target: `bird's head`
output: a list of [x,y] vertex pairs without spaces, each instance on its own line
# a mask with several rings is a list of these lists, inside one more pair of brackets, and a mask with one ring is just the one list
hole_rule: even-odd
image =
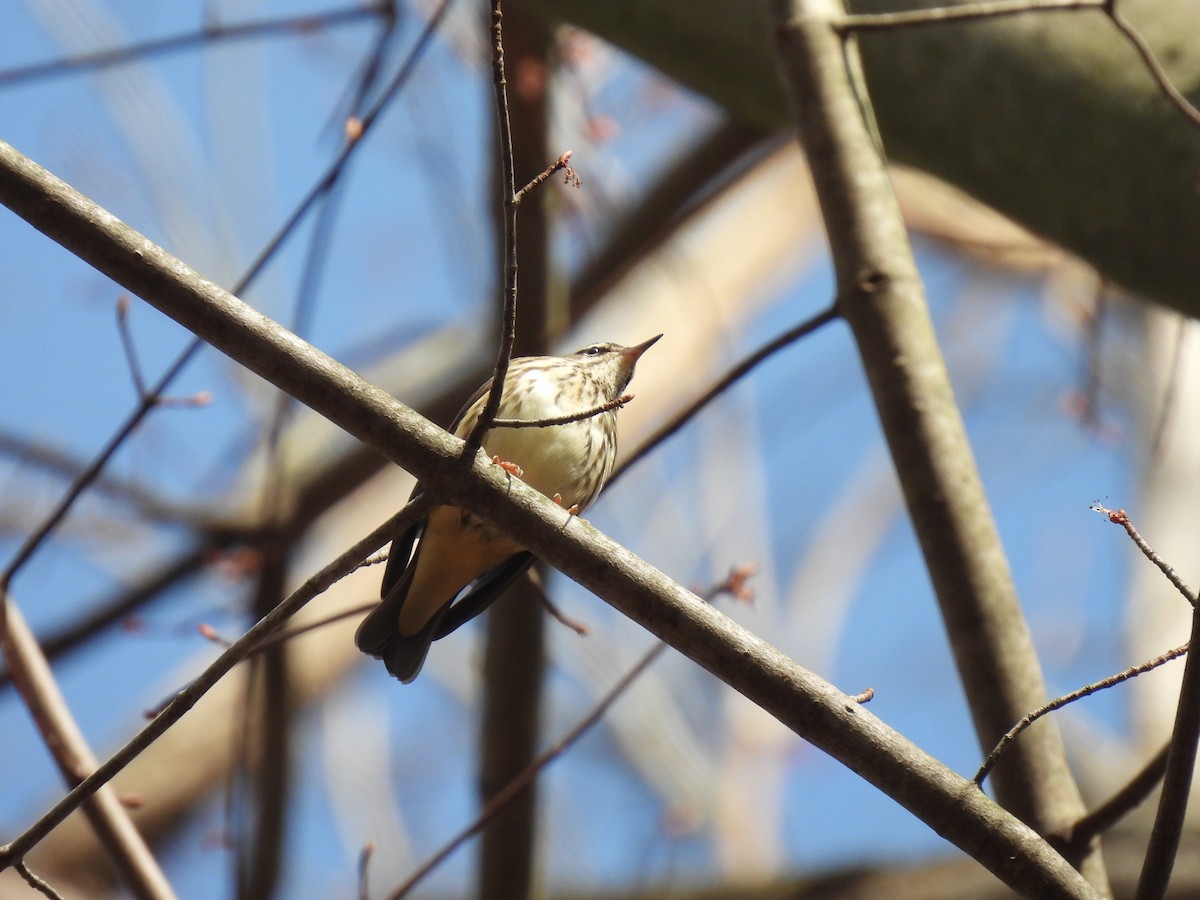
[[571,358],[587,366],[592,376],[604,385],[604,392],[607,400],[614,400],[621,396],[633,377],[636,364],[641,355],[663,336],[660,334],[636,346],[628,347],[609,342],[594,343],[584,347],[574,353]]

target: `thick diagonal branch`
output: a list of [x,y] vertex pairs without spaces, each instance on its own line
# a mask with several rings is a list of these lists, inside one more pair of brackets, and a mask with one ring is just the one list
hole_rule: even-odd
[[[0,202],[71,251],[253,372],[276,385],[430,485],[444,502],[459,506],[504,529],[525,546],[718,677],[820,749],[842,762],[946,837],[1022,894],[1093,899],[1098,895],[1047,843],[968,782],[898,734],[853,700],[743,628],[644,561],[575,517],[565,522],[562,509],[527,485],[509,478],[480,455],[471,467],[460,465],[463,444],[381,390],[206,279],[4,143],[0,141]],[[39,829],[40,833],[62,819],[98,785],[94,779],[74,792]],[[0,848],[0,870],[15,863],[28,848],[29,840],[20,839]],[[120,767],[100,767],[108,778]]]

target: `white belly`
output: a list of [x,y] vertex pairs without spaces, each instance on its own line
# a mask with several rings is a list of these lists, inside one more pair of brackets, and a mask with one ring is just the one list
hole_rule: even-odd
[[[536,428],[500,428],[489,431],[483,440],[486,453],[522,467],[524,481],[547,496],[561,495],[565,508],[579,503],[581,508],[593,499],[584,493],[592,480],[583,477],[589,461],[606,452],[593,420],[585,420],[564,425]],[[541,371],[524,374],[521,381],[503,401],[501,417],[526,420],[549,419],[575,414],[594,407],[597,403],[575,404]],[[473,424],[485,400],[485,396],[470,409],[459,429],[460,435],[465,434],[468,422]],[[600,416],[615,417],[616,411],[608,411]],[[601,482],[611,473],[607,469]]]

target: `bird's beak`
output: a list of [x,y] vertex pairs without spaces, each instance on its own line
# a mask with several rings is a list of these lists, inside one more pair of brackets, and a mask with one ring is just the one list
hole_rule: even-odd
[[631,366],[636,363],[640,356],[660,339],[664,335],[660,334],[636,346],[625,348],[621,351],[621,355],[628,366]]

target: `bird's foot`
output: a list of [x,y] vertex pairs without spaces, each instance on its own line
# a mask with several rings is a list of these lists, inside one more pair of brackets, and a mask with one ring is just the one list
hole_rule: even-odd
[[[566,510],[569,515],[577,517],[580,510],[579,504],[574,504]],[[557,505],[562,506],[564,502],[562,495],[556,492],[552,498]]]
[[523,471],[521,467],[515,463],[507,461],[502,461],[498,455],[492,457],[492,463],[499,466],[503,469],[510,475],[519,478],[523,478]]

